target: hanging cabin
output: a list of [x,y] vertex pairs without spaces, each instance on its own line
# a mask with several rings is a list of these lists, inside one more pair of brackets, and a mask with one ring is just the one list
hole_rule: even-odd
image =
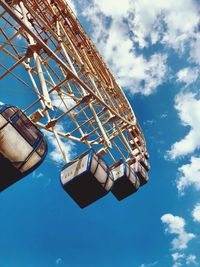
[[137,160],[136,159],[135,164],[134,162],[131,166],[136,174],[140,181],[140,186],[142,186],[147,183],[149,179],[148,176],[147,171],[148,171],[150,167],[146,167],[146,168],[142,165],[145,165],[141,163],[144,161],[140,160],[141,161]]
[[1,171],[0,174],[0,191],[2,191],[8,187],[21,179],[28,174],[33,171],[41,164],[45,157],[47,152],[47,144],[42,133],[28,118],[20,109],[14,106],[6,105],[2,105],[0,108],[0,167]]
[[139,179],[133,169],[129,165],[125,163],[121,160],[118,164],[111,167],[111,171],[113,175],[114,179],[114,184],[111,191],[118,200],[121,200],[136,192],[139,188],[140,187],[140,183]]
[[91,149],[73,161],[65,165],[61,172],[61,183],[64,189],[79,206],[83,208],[89,205],[100,198],[104,196],[109,192],[113,185],[113,179],[112,174],[109,169],[109,168],[103,159],[101,158]]
[[140,156],[142,155],[138,156],[137,155],[136,160],[140,162],[139,163],[143,166],[147,173],[150,169],[150,165],[146,159],[145,156]]

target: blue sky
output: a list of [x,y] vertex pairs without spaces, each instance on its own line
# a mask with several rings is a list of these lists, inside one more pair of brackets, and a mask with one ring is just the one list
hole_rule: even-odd
[[[121,0],[81,1],[75,0],[70,2],[80,21],[98,48],[126,94],[144,131],[150,156],[151,169],[149,183],[136,194],[118,203],[111,194],[83,210],[79,208],[65,193],[60,185],[59,172],[62,166],[54,140],[49,135],[50,152],[45,162],[33,173],[5,191],[0,196],[0,225],[1,229],[0,246],[0,267],[49,267],[53,266],[88,267],[147,267],[156,266],[161,267],[200,266],[200,258],[199,245],[200,241],[200,194],[200,99],[199,92],[200,40],[199,25],[200,2],[192,0],[163,1],[159,0]],[[32,96],[31,92],[25,94],[19,84],[6,78],[1,84],[0,101],[18,105],[23,108]],[[66,152],[71,155],[77,153],[77,146],[66,142]]]

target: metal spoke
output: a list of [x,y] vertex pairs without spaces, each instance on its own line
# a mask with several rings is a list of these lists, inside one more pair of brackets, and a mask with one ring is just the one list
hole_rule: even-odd
[[[133,111],[127,99],[89,37],[85,32],[65,0],[42,0],[10,1],[0,0],[0,4],[2,11],[0,15],[1,35],[0,44],[1,62],[0,66],[3,71],[0,75],[0,81],[11,76],[23,87],[34,93],[33,98],[24,110],[31,119],[35,113],[39,112],[44,115],[41,120],[33,121],[38,127],[53,133],[64,158],[66,157],[60,137],[81,143],[85,146],[99,149],[99,154],[107,154],[111,161],[117,161],[122,157],[125,161],[129,158],[133,159],[139,155],[143,156],[146,151],[146,143]],[[62,126],[59,132],[56,125]]]

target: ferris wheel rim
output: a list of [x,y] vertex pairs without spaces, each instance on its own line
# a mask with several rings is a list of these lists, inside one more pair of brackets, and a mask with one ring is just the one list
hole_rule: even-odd
[[[117,129],[112,131],[114,132],[107,137],[109,131],[105,133],[104,128],[105,121],[103,125],[99,122],[98,114],[92,112],[93,116],[96,116],[96,120],[101,133],[106,142],[105,149],[109,144],[110,138],[114,139],[117,133],[121,136],[120,140],[122,141],[125,147],[131,155],[132,150],[129,144],[124,135],[124,129],[126,128],[130,130],[135,128],[139,131],[136,135],[141,135],[141,130],[137,121],[133,110],[123,90],[116,84],[116,92],[120,92],[120,96],[124,103],[124,105],[127,109],[126,114],[129,113],[129,117],[128,119],[122,115],[121,115],[119,111],[117,113],[117,108],[118,107],[114,108],[103,100],[100,96],[96,93],[77,75],[64,63],[60,57],[56,55],[54,51],[38,36],[28,27],[25,23],[12,9],[4,0],[0,0],[0,4],[5,10],[18,24],[29,35],[36,41],[36,43],[42,47],[48,55],[49,55],[65,70],[67,74],[66,78],[62,80],[49,90],[48,94],[55,92],[68,80],[73,80],[88,93],[83,96],[71,110],[69,109],[65,114],[61,115],[53,120],[50,116],[50,120],[48,124],[43,124],[37,120],[36,125],[48,131],[53,132],[55,131],[54,127],[60,119],[68,114],[73,110],[76,105],[87,104],[87,99],[95,99],[94,104],[102,105],[103,109],[100,111],[103,112],[105,108],[105,110],[109,111],[112,115],[109,122],[116,126],[114,127]],[[67,133],[63,134],[62,132],[56,131],[59,136],[73,140],[79,142],[90,145],[96,145],[100,144],[101,138],[95,142],[95,138],[93,141],[87,139],[87,133],[80,138],[78,138]],[[51,101],[49,105],[48,102],[43,95],[38,97],[37,103],[44,101],[44,110],[51,109]],[[114,79],[108,68],[105,70],[108,71],[108,76],[111,80]],[[21,64],[25,58],[21,57],[16,64]],[[30,12],[30,7],[26,5],[28,3],[24,2],[26,8]],[[116,117],[120,122],[116,125],[114,117]],[[145,147],[145,140],[143,135],[142,137],[142,141]],[[134,147],[139,148],[134,140],[133,141]],[[33,9],[31,14],[36,14]],[[29,49],[32,49],[31,45],[29,45]],[[30,108],[28,107],[24,110],[26,111]],[[99,52],[95,50],[95,54]],[[92,110],[92,106],[90,109]]]

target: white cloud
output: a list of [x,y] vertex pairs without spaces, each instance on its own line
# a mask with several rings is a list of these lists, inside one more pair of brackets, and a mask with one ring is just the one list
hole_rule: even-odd
[[139,43],[140,47],[150,46],[148,44],[153,44],[159,41],[172,47],[178,50],[183,51],[186,43],[191,40],[192,37],[195,36],[195,30],[197,29],[199,21],[198,7],[194,0],[184,0],[184,5],[182,0],[173,1],[173,0],[166,1],[154,0],[136,0],[132,5],[132,11],[134,14],[130,23],[132,29],[135,36],[135,40]]
[[32,177],[37,179],[43,177],[44,175],[44,174],[40,172],[38,173],[37,171],[33,171],[32,176]]
[[[100,2],[99,4],[92,5],[84,11],[84,14],[93,26],[93,38],[105,60],[115,75],[119,84],[134,94],[139,92],[145,95],[148,95],[155,92],[156,88],[164,82],[167,72],[167,55],[160,53],[154,53],[147,59],[141,54],[136,53],[134,46],[134,42],[130,34],[130,30],[128,24],[123,19],[116,15],[110,13],[110,4],[105,5]],[[108,15],[111,15],[112,19],[109,25],[104,15]],[[126,11],[129,4],[125,4]],[[123,14],[127,13],[120,9]]]
[[173,259],[173,263],[174,262],[172,266],[173,267],[178,267],[183,265],[182,262],[182,260],[185,258],[185,254],[181,254],[177,252],[175,253],[174,253],[171,255]]
[[197,203],[194,208],[192,212],[192,216],[194,221],[197,222],[199,222],[200,224],[200,203]]
[[168,112],[164,112],[164,113],[160,115],[161,120],[162,119],[164,119],[168,116]]
[[177,252],[175,253],[174,254],[173,252],[172,257],[175,262],[179,260],[184,258],[186,256],[183,254],[181,254]]
[[193,186],[196,190],[200,191],[200,158],[196,157],[191,157],[190,163],[188,164],[182,165],[178,170],[180,174],[180,176],[178,180],[177,181],[177,186],[179,193],[184,194],[184,190],[188,187]]
[[[152,54],[145,58],[142,48],[158,43],[168,47],[172,47],[179,52],[184,52],[186,48],[191,48],[190,57],[196,59],[195,63],[200,63],[199,44],[197,31],[199,22],[199,14],[200,8],[194,0],[185,0],[183,5],[183,0],[179,0],[175,1],[171,0],[167,1],[153,0],[134,0],[136,1],[126,0],[111,1],[103,0],[102,1],[95,0],[91,1],[86,1],[83,14],[89,21],[92,31],[92,38],[114,74],[119,84],[126,89],[130,90],[133,94],[139,92],[145,95],[149,95],[155,92],[157,87],[162,84],[168,77],[167,54],[158,53],[156,48]],[[196,76],[196,72],[190,73],[185,70],[178,73],[178,80],[189,84]]]
[[56,265],[60,265],[62,263],[62,259],[61,258],[57,258],[56,261]]
[[199,72],[198,68],[194,68],[186,67],[188,68],[181,69],[177,74],[177,80],[178,82],[182,82],[186,84],[186,85],[190,85],[190,84],[195,82],[197,80],[199,73]]
[[98,1],[100,0],[94,0],[94,4],[98,6],[99,10],[107,16],[109,16],[114,17],[114,18],[119,16],[123,16],[127,15],[131,5],[131,1],[129,0],[117,0],[119,1],[111,0],[104,0]]
[[[55,162],[58,163],[63,163],[64,161],[63,155],[62,154],[60,150],[55,137],[54,134],[46,131],[44,133],[48,140],[51,145],[52,150],[49,153],[50,158]],[[70,140],[68,140],[60,139],[61,144],[65,154],[68,161],[76,154],[74,152],[75,148],[75,143]],[[63,130],[61,125],[57,125],[56,128],[58,131],[62,131]]]
[[156,124],[156,121],[152,119],[153,120],[147,120],[143,122],[143,125],[151,125]]
[[[59,148],[54,136],[52,134],[50,137],[50,134],[48,138],[51,143],[53,147],[53,149],[49,154],[52,160],[56,162],[60,163],[64,161],[62,154]],[[72,151],[74,146],[74,143],[70,141],[66,141],[68,142],[61,142],[63,146],[65,154],[67,158],[67,160],[70,160],[72,153],[73,155]]]
[[152,267],[157,265],[158,263],[156,260],[155,262],[147,264],[142,264],[138,267]]
[[62,95],[62,100],[60,97],[57,93],[52,93],[51,96],[52,105],[59,109],[60,110],[64,111],[62,112],[66,112],[66,111],[74,106],[75,106],[76,102],[74,101],[72,97],[66,95]]
[[185,221],[182,217],[171,215],[173,214],[166,214],[161,217],[161,221],[166,225],[166,227],[165,231],[171,234],[173,234],[177,235],[177,237],[173,239],[171,243],[174,250],[179,249],[177,250],[182,250],[187,248],[188,244],[191,240],[195,238],[195,235],[192,233],[187,233],[185,230]]
[[[65,112],[70,109],[76,104],[72,97],[66,95],[62,95],[63,102],[60,97],[57,93],[52,93],[51,96],[51,100],[54,107],[59,110],[63,112]],[[54,161],[58,163],[62,163],[64,159],[57,142],[55,136],[51,133],[46,131],[44,132],[48,140],[52,147],[52,149],[49,153],[50,158]],[[75,143],[69,140],[63,139],[64,138],[60,139],[64,152],[68,161],[69,161],[74,154],[73,152],[75,145]],[[59,131],[63,132],[64,131],[62,125],[56,125],[56,130]],[[73,115],[74,110],[69,113]],[[70,126],[70,122],[68,122],[68,126]]]
[[198,33],[193,40],[191,45],[190,56],[192,61],[199,65],[200,65],[200,52],[199,54],[200,48],[200,34]]
[[187,265],[192,264],[197,264],[196,260],[196,256],[191,254],[187,257],[186,262]]
[[[38,179],[44,177],[44,174],[40,172],[36,171],[35,170],[32,174],[32,178],[34,179]],[[47,178],[41,180],[44,182],[44,188],[48,187],[49,186],[51,182],[51,178],[45,179]]]
[[182,266],[182,263],[178,262],[176,262],[171,266],[173,267],[177,267]]
[[184,126],[189,126],[190,130],[188,134],[181,140],[172,145],[171,150],[167,152],[169,153],[168,154],[171,159],[174,159],[181,156],[184,156],[195,151],[195,150],[200,148],[200,99],[197,99],[196,95],[192,93],[187,93],[185,94],[181,93],[176,97],[175,104],[175,108],[177,109],[181,122]]

